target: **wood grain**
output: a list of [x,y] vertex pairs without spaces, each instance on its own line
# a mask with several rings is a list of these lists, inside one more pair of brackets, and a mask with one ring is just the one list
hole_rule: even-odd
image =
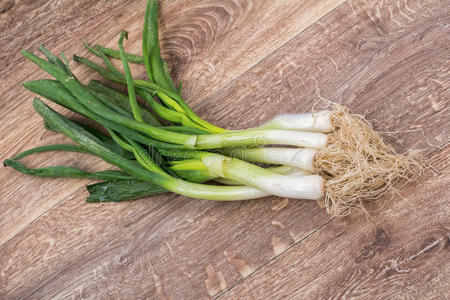
[[[193,95],[206,95],[216,90],[274,50],[343,1],[334,0],[320,3],[313,1],[286,1],[268,5],[269,1],[166,1],[161,4],[161,32],[163,55],[169,58],[172,70],[181,78],[185,79],[185,92],[188,99]],[[17,1],[7,9],[1,9],[0,27],[6,32],[0,40],[4,48],[0,57],[4,66],[0,71],[2,82],[0,89],[4,101],[0,101],[0,116],[4,121],[0,135],[0,158],[5,159],[27,148],[48,143],[40,119],[31,106],[32,94],[21,87],[21,82],[46,77],[37,67],[23,59],[18,53],[21,48],[35,50],[41,43],[54,52],[65,51],[68,56],[74,53],[87,53],[82,48],[82,41],[116,47],[118,35],[122,29],[130,30],[130,38],[125,46],[132,52],[139,52],[141,48],[141,36],[144,13],[142,1],[108,1],[107,6],[101,2],[85,0],[72,4],[66,1],[47,1],[33,2]],[[34,192],[31,197],[22,197],[30,191],[14,184],[21,176],[9,168],[0,172],[0,178],[12,178],[0,199],[0,203],[4,209],[0,214],[0,245],[56,204],[85,185],[85,180],[60,181],[67,184],[62,190],[57,181],[28,179]],[[73,64],[74,72],[81,81],[98,77],[82,66]],[[214,78],[203,71],[200,62],[208,62],[215,74],[223,74]],[[283,26],[273,27],[281,21],[274,9],[287,14],[283,22],[290,22],[287,30]],[[204,84],[190,84],[199,73],[209,78]],[[239,62],[239,67],[224,70],[223,61]],[[244,39],[236,41],[236,28],[243,30],[240,36]],[[135,68],[134,76],[143,76],[144,70]],[[248,48],[252,49],[251,56],[240,57]],[[49,191],[63,191],[47,198]],[[29,15],[28,20],[20,19],[19,15]],[[84,165],[93,164],[93,159],[87,159]],[[192,97],[191,104],[202,99]],[[226,53],[217,53],[216,49],[226,50]],[[94,168],[106,168],[101,163]],[[34,191],[37,186],[41,187],[40,192]],[[269,36],[269,40],[263,40],[262,36]],[[85,12],[78,19],[79,11]],[[256,32],[250,29],[258,26]],[[61,163],[56,159],[51,163]],[[43,194],[47,201],[42,201]]]
[[[386,199],[382,208],[371,217],[372,224],[361,214],[330,221],[314,202],[274,198],[237,203],[214,203],[164,195],[130,203],[95,205],[83,203],[85,192],[78,181],[67,198],[59,199],[51,210],[43,210],[36,220],[0,247],[0,298],[156,298],[191,299],[223,297],[229,299],[241,298],[372,297],[440,298],[448,287],[445,282],[449,271],[448,258],[448,198],[446,194],[449,147],[437,151],[437,146],[448,144],[449,62],[449,8],[446,2],[376,2],[348,1],[303,31],[299,31],[283,47],[260,44],[262,56],[272,53],[246,72],[235,72],[233,64],[223,65],[221,71],[233,73],[205,80],[212,83],[204,94],[200,84],[186,89],[189,103],[197,103],[196,110],[214,122],[233,127],[251,127],[278,113],[309,110],[320,97],[342,102],[355,111],[375,120],[375,127],[384,131],[400,131],[388,135],[396,138],[395,147],[401,152],[412,146],[422,148],[442,174],[434,176],[429,170],[416,186],[411,184],[393,199]],[[167,7],[186,12],[190,20],[213,20],[205,17],[206,12],[215,16],[222,10],[208,7],[225,6],[224,2],[191,2],[175,1],[162,4],[164,46],[179,77],[196,78],[209,74],[200,61],[178,61],[172,58],[185,41],[170,45],[170,28],[198,22],[172,19]],[[204,29],[207,22],[198,21],[202,26],[189,25],[189,39],[206,46],[210,42],[228,46],[233,39],[239,40],[239,28],[211,29],[218,37],[211,39]],[[192,45],[191,55],[209,60],[208,47]],[[86,36],[88,41],[100,36],[106,40],[116,38],[109,29]],[[199,65],[197,74],[183,75],[184,64]],[[248,10],[248,19],[261,24],[255,14],[268,17],[270,13]],[[231,48],[230,57],[251,46],[244,43]],[[123,22],[137,29],[141,26],[132,17]],[[283,10],[278,10],[273,22],[281,22]],[[265,37],[269,39],[272,28],[268,26]],[[33,139],[36,134],[31,133],[22,140]],[[208,95],[204,101],[194,95]],[[276,1],[276,6],[291,2]],[[214,87],[220,91],[210,95]],[[237,4],[254,4],[250,1]]]
[[199,1],[192,7],[185,5],[185,1],[181,1],[182,5],[179,10],[163,10],[161,23],[165,28],[161,37],[162,53],[168,60],[176,79],[183,80],[183,95],[194,105],[246,71],[262,59],[343,2],[343,0],[325,0],[320,2],[312,0],[289,0],[281,1],[259,0],[248,0],[246,1]]
[[[303,238],[315,229],[326,217],[315,203],[302,201],[292,202],[270,199],[237,203],[214,203],[186,199],[176,196],[164,196],[154,197],[149,201],[139,201],[117,205],[90,205],[82,202],[83,194],[74,196],[46,214],[5,245],[0,251],[8,254],[0,257],[0,266],[5,273],[0,288],[10,297],[29,297],[36,298],[49,297],[62,298],[76,296],[82,291],[87,296],[97,295],[101,297],[133,295],[133,298],[142,298],[146,294],[153,295],[164,294],[173,298],[192,298],[213,296],[282,251],[288,245]],[[15,263],[20,258],[21,264]]]
[[134,2],[132,1],[96,1],[84,0],[71,3],[70,1],[44,0],[15,0],[9,1],[10,5],[6,5],[9,9],[3,9],[0,15],[0,29],[2,33],[0,40],[1,49],[0,60],[2,64],[0,75],[2,82],[1,90],[3,94],[21,81],[30,73],[29,64],[20,54],[20,49],[36,49],[42,44],[53,50],[65,51],[74,46],[78,49],[82,49],[80,41],[88,32],[101,29],[105,22]]

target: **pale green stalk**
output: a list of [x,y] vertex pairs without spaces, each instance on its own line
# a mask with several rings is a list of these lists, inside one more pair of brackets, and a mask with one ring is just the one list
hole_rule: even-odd
[[257,128],[259,129],[279,129],[296,130],[312,132],[317,132],[328,133],[334,131],[333,118],[333,113],[325,110],[323,111],[309,113],[295,114],[281,114],[275,117],[270,121]]
[[255,148],[245,148],[223,149],[223,153],[228,156],[238,158],[250,162],[260,163],[277,164],[291,166],[310,171],[314,171],[314,159],[317,153],[317,150],[308,148],[281,148],[269,147],[265,148],[261,147]]
[[133,85],[133,80],[130,68],[129,67],[128,62],[123,46],[123,39],[128,38],[128,34],[126,31],[122,31],[119,41],[118,46],[119,44],[120,57],[122,61],[127,85],[129,98],[134,118],[139,122],[143,122],[143,120],[136,97],[134,83]]

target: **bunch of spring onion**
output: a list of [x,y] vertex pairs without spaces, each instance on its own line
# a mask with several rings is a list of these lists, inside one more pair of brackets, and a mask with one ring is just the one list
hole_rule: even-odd
[[[41,116],[47,129],[65,134],[77,144],[49,145],[30,149],[4,161],[5,165],[27,174],[44,177],[69,177],[97,179],[103,181],[87,186],[90,202],[131,200],[150,195],[169,191],[190,197],[210,200],[231,201],[259,198],[271,195],[293,198],[323,201],[329,213],[334,215],[362,200],[377,198],[393,190],[393,184],[401,178],[409,175],[418,164],[410,155],[399,155],[381,138],[361,116],[352,115],[343,107],[336,105],[330,110],[301,114],[288,114],[280,115],[259,127],[243,130],[227,130],[209,123],[198,116],[186,103],[181,95],[181,83],[177,87],[171,77],[167,65],[161,57],[158,36],[158,0],[150,0],[147,4],[143,33],[142,56],[126,53],[122,44],[128,33],[122,32],[116,50],[97,45],[93,46],[85,45],[90,52],[103,60],[104,67],[87,58],[74,56],[74,60],[96,71],[106,79],[127,86],[126,95],[101,82],[93,80],[87,85],[82,84],[70,70],[68,61],[63,52],[60,59],[42,46],[39,49],[47,59],[43,59],[25,50],[21,53],[57,80],[39,80],[23,83],[26,88],[99,124],[103,131],[69,119],[53,110],[38,98],[34,98],[34,108]],[[90,153],[121,169],[90,172],[67,166],[55,166],[31,169],[18,161],[25,156],[46,151],[68,151]],[[144,65],[147,75],[147,80],[133,78],[129,66],[130,62]],[[110,58],[120,59],[123,66],[123,73],[112,65]]]

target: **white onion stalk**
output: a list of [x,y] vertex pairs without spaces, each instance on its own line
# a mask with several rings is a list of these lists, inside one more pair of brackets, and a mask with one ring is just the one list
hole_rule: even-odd
[[270,121],[257,128],[264,129],[278,129],[297,130],[311,132],[317,132],[328,133],[333,131],[332,112],[326,110],[322,111],[309,113],[295,114],[282,114],[275,117]]
[[311,175],[311,172],[309,172],[305,170],[300,169],[296,167],[288,166],[284,165],[282,166],[272,167],[266,168],[266,169],[275,173],[283,175],[296,176],[302,176]]
[[[265,168],[270,171],[281,175],[285,175],[294,177],[298,177],[302,176],[311,175],[311,173],[307,171],[299,169],[295,167],[287,166],[280,166],[276,167],[273,167]],[[230,179],[224,178],[222,178],[218,177],[220,178],[215,178],[214,181],[224,184],[231,185],[241,185],[241,183]]]
[[220,201],[234,201],[256,199],[272,195],[268,192],[262,191],[253,187],[245,186],[219,186],[200,184],[178,179],[167,177],[166,180],[157,183],[168,190],[188,197],[207,200]]
[[322,148],[327,146],[328,141],[328,137],[326,134],[317,132],[305,132],[290,130],[286,130],[268,129],[264,130],[254,129],[249,130],[235,131],[230,131],[222,133],[207,135],[193,135],[185,141],[185,145],[190,148],[201,149],[226,148],[236,147],[248,145],[256,146],[271,145],[286,145],[311,148]]
[[233,180],[245,185],[254,187],[265,192],[282,197],[286,197],[300,199],[318,200],[324,197],[325,182],[321,177],[317,175],[297,176],[281,175],[249,163],[236,159],[213,153],[203,152],[199,157],[212,174],[216,176]]
[[248,148],[226,149],[223,150],[225,155],[241,159],[249,162],[264,163],[285,165],[294,167],[309,171],[314,171],[313,161],[316,154],[317,154],[317,150],[308,148],[296,149],[298,148],[274,148]]

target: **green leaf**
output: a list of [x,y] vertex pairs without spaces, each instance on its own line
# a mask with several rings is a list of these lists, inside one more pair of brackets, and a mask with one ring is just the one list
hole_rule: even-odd
[[[120,59],[120,55],[119,51],[96,44],[95,47],[95,49],[99,51],[108,56],[118,59]],[[144,64],[144,60],[142,56],[137,55],[128,53],[126,53],[127,58],[129,62],[134,63],[140,64]]]
[[121,171],[110,170],[95,172],[87,172],[77,168],[68,166],[55,166],[36,168],[29,168],[20,162],[16,160],[7,159],[3,162],[4,166],[9,166],[22,173],[35,176],[42,177],[50,177],[55,178],[59,177],[72,178],[84,178],[104,180],[132,179],[133,177]]
[[141,112],[137,102],[136,95],[135,87],[133,82],[133,78],[129,67],[128,62],[123,46],[123,42],[124,38],[128,39],[128,31],[122,31],[119,41],[118,45],[119,47],[120,55],[124,70],[128,91],[129,97],[129,101],[131,105],[133,115],[136,120],[143,123],[143,120]]
[[13,157],[14,160],[17,160],[33,154],[52,151],[61,151],[74,152],[85,153],[89,153],[89,151],[85,148],[81,146],[77,145],[61,144],[56,144],[52,145],[49,145],[32,148],[25,151]]
[[134,179],[130,180],[108,181],[89,185],[86,187],[90,195],[86,200],[88,202],[119,202],[132,200],[152,195],[169,192],[168,191],[156,185],[143,181]]
[[[110,87],[96,80],[91,80],[88,85],[88,86],[97,97],[104,102],[107,100],[117,106],[129,113],[132,113],[132,109],[128,98],[125,94],[121,93]],[[140,107],[143,119],[147,123],[154,126],[162,126],[161,122],[149,111],[142,107]]]

